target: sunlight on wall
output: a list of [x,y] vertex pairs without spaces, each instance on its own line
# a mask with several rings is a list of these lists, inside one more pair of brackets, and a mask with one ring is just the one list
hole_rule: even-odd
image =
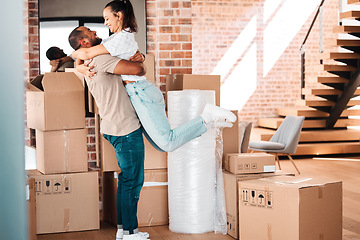
[[221,80],[224,81],[226,77],[230,72],[230,71],[248,48],[251,43],[255,38],[256,34],[256,25],[257,19],[255,15],[249,22],[242,32],[241,32],[237,38],[229,48],[222,58],[217,64],[213,70],[211,74],[214,75],[221,75]]
[[264,14],[263,20],[264,24],[268,21],[271,16],[277,9],[283,0],[266,0],[264,3],[263,15]]
[[[237,38],[213,70],[211,74],[216,75],[221,75],[221,79],[224,83],[221,87],[221,106],[229,109],[240,110],[256,88],[256,77],[257,73],[256,64],[256,49],[254,53],[253,50],[257,48],[255,47],[250,48],[252,42],[256,36],[256,26],[257,18],[254,16]],[[250,93],[249,86],[255,86],[250,95],[248,94],[240,94],[240,92]],[[240,63],[233,69],[239,59],[241,59]],[[255,57],[255,62],[254,66],[252,61]],[[251,78],[247,75],[256,76]],[[252,67],[251,70],[245,67]],[[246,81],[246,84],[243,82]]]
[[263,76],[266,76],[283,53],[289,44],[296,35],[303,25],[319,4],[319,0],[306,0],[300,1],[286,0],[281,7],[264,31],[264,67]]
[[245,55],[226,80],[226,81],[221,87],[221,106],[228,109],[234,109],[238,110],[243,107],[254,92],[256,88],[257,80],[257,46],[254,42],[248,49]]

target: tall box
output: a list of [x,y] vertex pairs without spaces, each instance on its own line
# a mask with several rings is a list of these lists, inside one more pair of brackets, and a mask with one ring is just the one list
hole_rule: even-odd
[[36,202],[37,234],[53,233],[78,231],[99,229],[100,225],[99,214],[99,195],[98,172],[94,171],[66,174],[60,174],[44,175],[37,172],[32,172],[30,176],[35,178]]
[[[232,127],[230,128],[223,128],[223,132],[222,136],[223,142],[223,166],[224,164],[226,154],[230,153],[234,153],[239,152],[239,136],[239,125],[238,118],[237,118]],[[238,111],[234,110],[233,113],[238,117]]]
[[83,172],[88,170],[87,136],[87,129],[75,129],[73,130],[51,131],[42,131],[36,130],[36,153],[37,169],[41,172],[45,174],[76,172]]
[[166,78],[166,92],[170,91],[190,89],[207,90],[213,90],[215,91],[216,105],[220,107],[220,75],[203,75],[183,74],[177,74],[173,75],[167,75]]
[[342,182],[336,181],[328,181],[315,178],[299,177],[278,177],[272,178],[254,180],[239,182],[239,190],[241,194],[239,196],[240,208],[239,212],[240,224],[240,240],[261,240],[265,239],[288,240],[316,240],[320,239],[333,240],[337,240],[342,239]]
[[223,171],[224,186],[225,192],[225,199],[227,215],[227,233],[235,239],[239,239],[239,201],[238,182],[247,180],[264,178],[269,177],[284,176],[282,175],[289,176],[294,176],[294,174],[281,171],[277,171],[273,173],[266,173],[250,174],[236,175],[226,171]]
[[[167,169],[157,169],[155,170],[145,170],[145,180],[144,185],[140,193],[140,198],[138,204],[138,221],[139,227],[151,226],[166,225],[169,223],[168,208],[168,197],[167,174]],[[103,172],[103,219],[113,225],[117,225],[116,208],[116,195],[118,178],[117,180],[118,172]]]
[[27,115],[27,122],[28,128],[37,129],[43,131],[47,131],[69,129],[85,128],[84,88],[79,78],[74,73],[68,72],[56,72],[54,73],[46,73],[35,78],[29,83],[27,85],[26,99]]
[[231,153],[225,155],[225,162],[224,166],[225,170],[235,174],[257,173],[268,172],[275,172],[276,168],[275,163],[275,156],[270,154],[264,153]]
[[26,179],[26,196],[27,206],[28,226],[28,240],[36,240],[37,238],[36,227],[37,229],[36,220],[36,207],[35,188],[35,179],[31,177]]
[[[144,169],[162,169],[167,168],[167,153],[156,150],[148,141],[144,135],[145,155]],[[102,136],[100,138],[101,164],[101,168],[103,172],[112,171],[119,171],[120,169],[116,158],[114,149],[112,145]]]

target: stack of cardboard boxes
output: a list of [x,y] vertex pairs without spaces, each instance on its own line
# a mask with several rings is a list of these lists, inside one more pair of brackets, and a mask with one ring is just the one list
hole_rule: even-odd
[[36,129],[36,171],[28,171],[28,176],[35,179],[36,207],[36,218],[37,234],[87,230],[99,228],[99,206],[98,173],[94,171],[88,171],[87,136],[87,129],[85,129],[84,90],[82,83],[74,73],[46,73],[37,77],[28,84],[26,96],[27,110],[27,123],[29,128]]

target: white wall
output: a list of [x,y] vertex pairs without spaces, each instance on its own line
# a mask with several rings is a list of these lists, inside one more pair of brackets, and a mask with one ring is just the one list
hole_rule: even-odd
[[[39,18],[48,18],[71,17],[102,17],[102,13],[104,6],[111,0],[39,0]],[[131,0],[137,20],[139,30],[136,35],[136,39],[139,45],[139,48],[142,53],[146,53],[146,10],[145,8],[146,4],[146,0]]]

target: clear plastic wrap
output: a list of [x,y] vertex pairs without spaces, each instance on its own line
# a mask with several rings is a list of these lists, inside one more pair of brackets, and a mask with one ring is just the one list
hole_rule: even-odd
[[[226,213],[224,197],[224,188],[222,178],[221,164],[222,154],[222,145],[221,130],[209,128],[207,132],[176,150],[168,153],[168,182],[169,204],[169,227],[171,231],[182,233],[202,233],[214,231],[218,233],[226,233]],[[171,127],[174,128],[200,115],[207,103],[215,104],[215,92],[203,90],[184,90],[182,91],[172,91],[168,92],[168,115]]]

